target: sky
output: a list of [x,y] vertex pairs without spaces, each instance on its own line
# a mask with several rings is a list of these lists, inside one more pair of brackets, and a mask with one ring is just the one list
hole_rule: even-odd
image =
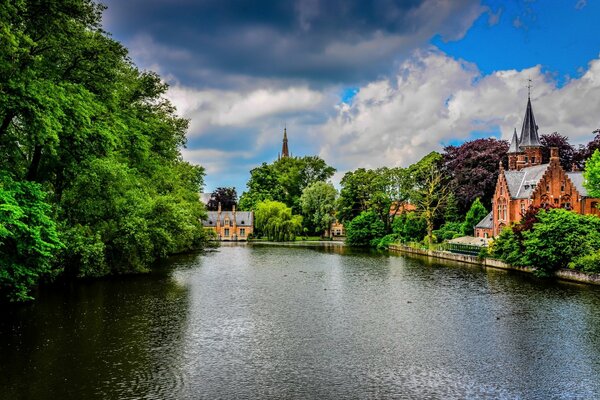
[[102,0],[107,7],[103,19],[104,28],[129,49],[131,58],[139,68],[158,72],[170,86],[166,96],[174,103],[180,116],[190,120],[186,148],[181,151],[185,160],[206,167],[206,192],[233,185],[240,195],[245,189],[250,170],[264,162],[273,162],[281,150],[283,130],[287,125],[290,152],[295,156],[318,155],[337,170],[332,180],[337,184],[345,172],[361,167],[408,166],[430,152],[481,137],[509,138],[521,125],[527,100],[529,79],[533,109],[541,134],[559,132],[577,145],[588,142],[600,124],[600,0],[518,0],[496,1],[451,0],[179,0]]

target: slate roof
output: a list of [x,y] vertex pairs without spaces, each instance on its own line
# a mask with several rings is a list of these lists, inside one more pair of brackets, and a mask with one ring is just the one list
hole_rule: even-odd
[[[244,211],[236,211],[236,226],[253,226],[253,213]],[[205,227],[216,227],[216,224],[218,216],[218,211],[207,211],[208,216],[207,220],[202,221]],[[221,216],[220,225],[223,226],[226,217],[233,221],[233,212],[229,211],[222,211]]]
[[588,193],[586,189],[583,184],[584,181],[583,172],[567,172],[566,174],[571,181],[574,185],[579,193],[582,197],[587,197]]
[[538,131],[538,127],[535,120],[532,109],[531,104],[530,98],[528,98],[527,106],[520,137],[519,141],[519,145],[521,148],[526,147],[538,147],[542,145],[539,140]]
[[524,168],[519,171],[504,171],[504,173],[508,186],[509,193],[512,198],[521,199],[525,199],[530,198],[533,191],[540,180],[548,168],[549,164],[540,165]]
[[515,127],[513,135],[508,151],[509,154],[514,153],[518,153],[522,151],[519,148],[519,143],[517,135],[516,129]]
[[475,228],[486,229],[492,229],[493,227],[493,212],[490,212],[487,216],[482,219],[475,227]]

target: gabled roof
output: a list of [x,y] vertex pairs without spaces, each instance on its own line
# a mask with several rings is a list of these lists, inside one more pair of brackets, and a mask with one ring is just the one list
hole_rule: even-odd
[[[237,226],[253,226],[253,213],[244,211],[237,211],[235,220]],[[206,220],[202,221],[205,227],[215,227],[218,217],[218,211],[208,211]],[[233,220],[233,211],[222,211],[221,214],[220,225],[223,226],[226,218]]]
[[516,128],[515,127],[512,139],[508,150],[508,154],[521,152],[520,148],[519,147],[519,142],[518,140]]
[[490,212],[487,216],[482,219],[475,227],[475,228],[484,229],[492,229],[493,227],[493,212]]
[[537,147],[541,146],[538,135],[538,128],[532,110],[530,98],[528,100],[520,138],[519,145],[521,148],[526,147]]
[[539,182],[548,168],[549,164],[540,165],[524,168],[519,171],[503,171],[507,182],[509,193],[512,198],[523,199],[530,198],[536,186]]

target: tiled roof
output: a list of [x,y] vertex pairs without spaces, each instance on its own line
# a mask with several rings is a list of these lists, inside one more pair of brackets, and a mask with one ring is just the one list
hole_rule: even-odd
[[583,184],[584,181],[583,172],[567,172],[566,174],[571,181],[574,185],[579,193],[582,197],[587,197],[588,193],[586,189]]
[[511,142],[508,150],[508,154],[521,152],[520,148],[519,147],[518,139],[517,135],[516,128],[515,128]]
[[[236,211],[236,226],[253,226],[253,213],[245,211]],[[218,211],[207,211],[207,219],[202,222],[205,227],[213,227],[217,225],[216,223],[218,218]],[[233,211],[222,211],[221,214],[220,225],[223,226],[225,221],[226,217],[233,221]]]
[[493,228],[493,214],[491,211],[487,216],[482,219],[475,227],[476,228],[485,229],[489,229]]
[[538,131],[538,127],[535,120],[532,109],[530,99],[528,98],[527,106],[522,128],[519,144],[520,148],[527,147],[538,147],[542,145],[539,140]]
[[512,198],[523,199],[530,198],[533,191],[543,176],[549,165],[549,163],[525,168],[519,171],[503,171],[508,185],[509,193]]

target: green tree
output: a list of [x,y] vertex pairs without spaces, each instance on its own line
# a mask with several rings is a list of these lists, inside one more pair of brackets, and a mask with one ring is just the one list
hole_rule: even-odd
[[300,199],[302,210],[304,217],[304,221],[309,223],[314,231],[320,233],[329,231],[331,225],[335,220],[335,208],[337,191],[332,184],[318,181],[305,188]]
[[403,213],[395,218],[393,222],[393,231],[401,241],[405,242],[416,241],[421,241],[427,233],[427,221],[420,215],[414,212],[406,212],[408,213]]
[[462,225],[461,232],[464,235],[474,235],[474,226],[480,222],[483,218],[487,216],[488,212],[485,208],[478,197],[473,202],[469,210],[466,215],[465,220]]
[[346,243],[351,246],[360,247],[377,246],[379,239],[385,235],[385,226],[377,214],[372,211],[364,211],[346,225]]
[[294,240],[296,235],[302,230],[302,216],[292,214],[292,209],[281,202],[267,200],[257,204],[255,211],[255,227],[258,232],[270,240],[277,241],[289,241]]
[[589,195],[593,197],[600,197],[600,150],[596,149],[593,153],[591,157],[587,160],[585,164],[584,177],[584,185],[588,191]]
[[60,270],[52,264],[53,258],[62,245],[58,237],[55,223],[50,217],[50,205],[45,202],[45,195],[38,184],[27,182],[17,182],[5,173],[0,173],[0,295],[13,301],[17,301],[31,299],[30,291],[42,278],[55,276]]
[[425,219],[427,226],[427,241],[431,247],[435,240],[433,233],[435,220],[439,216],[445,205],[450,192],[449,185],[445,177],[435,164],[431,164],[428,170],[422,170],[418,171],[420,176],[416,181],[416,187],[413,196],[414,201],[421,216]]

